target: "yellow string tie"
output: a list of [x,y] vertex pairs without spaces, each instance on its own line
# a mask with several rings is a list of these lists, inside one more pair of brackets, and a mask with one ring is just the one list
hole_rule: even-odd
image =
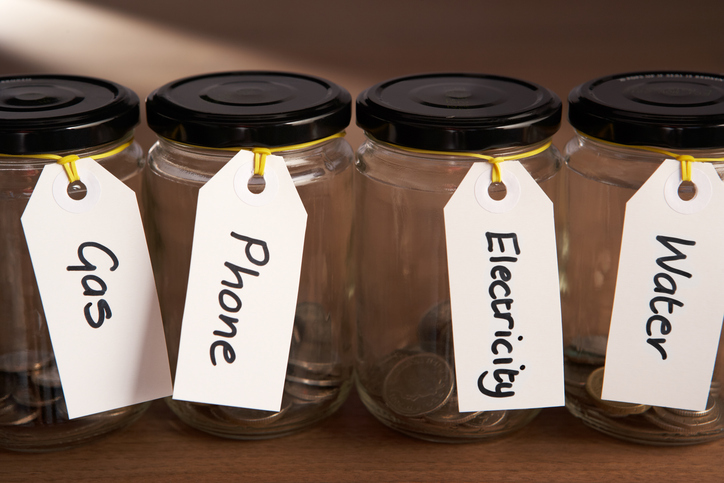
[[664,155],[681,162],[681,181],[692,182],[692,163],[697,162],[720,162],[724,161],[724,157],[720,158],[697,158],[690,155],[683,154],[683,155],[678,154],[658,148],[650,146],[640,146],[621,144],[616,143],[589,136],[583,133],[579,132],[577,133],[583,137],[590,139],[603,144],[619,147],[642,150],[656,153]]
[[272,154],[272,150],[268,148],[252,148],[251,150],[254,154],[254,175],[263,176],[265,167],[266,159],[267,155]]
[[491,156],[478,153],[466,152],[443,151],[427,150],[406,147],[398,145],[393,146],[409,152],[424,154],[442,155],[463,156],[472,157],[485,160],[492,165],[491,180],[494,184],[502,181],[502,176],[501,163],[507,161],[523,159],[534,156],[543,152],[551,146],[552,142],[550,141],[539,147],[533,150],[517,154],[502,156]]
[[76,155],[68,155],[66,156],[60,157],[57,161],[65,170],[70,183],[80,180],[77,170],[75,162],[76,160],[81,159]]
[[[67,155],[63,156],[52,154],[13,155],[0,153],[0,157],[30,158],[37,159],[49,159],[54,160],[63,167],[70,183],[80,180],[75,161],[82,158],[76,155]],[[109,151],[88,157],[97,160],[112,156],[124,150],[133,143],[133,138],[131,140]]]
[[243,150],[251,151],[254,155],[254,175],[263,176],[265,168],[266,157],[277,152],[301,149],[314,146],[336,138],[343,138],[347,133],[343,131],[342,132],[320,139],[304,143],[270,148],[260,147],[254,147],[250,148],[246,147],[214,148],[178,143],[189,147],[236,152]]

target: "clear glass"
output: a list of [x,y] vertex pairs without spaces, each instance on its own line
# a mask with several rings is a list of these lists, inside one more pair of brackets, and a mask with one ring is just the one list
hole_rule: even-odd
[[[282,407],[279,413],[188,402],[167,399],[169,406],[186,423],[198,429],[220,436],[238,439],[262,439],[294,433],[327,417],[339,408],[346,398],[351,385],[352,365],[350,328],[352,289],[351,277],[352,187],[352,171],[353,151],[346,141],[338,138],[304,149],[274,153],[284,158],[308,214],[299,292]],[[175,373],[189,269],[198,190],[209,179],[233,156],[233,152],[192,147],[161,139],[150,150],[144,180],[145,214],[149,244],[159,295],[172,373]]]
[[[43,167],[52,161],[34,158],[0,157],[0,284],[0,447],[22,451],[44,451],[69,448],[129,424],[136,420],[149,405],[146,403],[70,420],[67,413],[48,330],[20,219]],[[144,158],[141,147],[135,142],[118,154],[99,160],[100,164],[132,188],[139,191]],[[72,152],[52,154],[76,154],[82,157],[109,151],[129,141],[132,136],[130,132],[126,137],[113,143]]]
[[[724,376],[724,359],[721,339],[712,381],[708,409],[702,413],[638,405],[617,407],[591,397],[589,378],[594,371],[604,365],[607,340],[613,303],[626,203],[659,166],[666,156],[639,149],[611,146],[577,134],[566,146],[565,153],[567,168],[561,171],[566,184],[565,195],[558,204],[556,214],[563,230],[559,239],[559,252],[561,276],[561,291],[565,354],[566,398],[568,409],[588,425],[604,433],[635,442],[655,444],[690,444],[704,442],[724,436],[724,403],[720,391]],[[685,153],[698,157],[724,157],[724,148],[720,150],[690,150]],[[716,172],[724,179],[724,163],[715,163]]]
[[[358,391],[366,407],[384,424],[403,433],[423,439],[445,442],[471,441],[507,434],[525,425],[538,414],[539,409],[459,413],[454,385],[454,367],[449,287],[443,209],[474,161],[471,157],[412,153],[369,137],[359,150],[357,159],[355,233],[357,267],[356,288],[357,311],[356,368]],[[563,162],[556,148],[552,147],[542,153],[520,161],[555,202],[558,188],[555,175]],[[540,147],[536,145],[488,151],[483,154],[501,156],[524,152]],[[433,401],[445,401],[441,404],[410,401],[420,388]],[[402,390],[402,396],[393,394]]]

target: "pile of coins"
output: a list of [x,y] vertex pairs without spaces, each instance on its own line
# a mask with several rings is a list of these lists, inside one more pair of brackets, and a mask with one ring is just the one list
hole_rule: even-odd
[[712,382],[706,409],[702,411],[694,411],[604,400],[601,398],[603,382],[606,342],[606,336],[591,336],[576,339],[565,350],[565,369],[566,403],[573,413],[579,416],[588,424],[603,432],[627,439],[646,442],[659,442],[677,440],[681,444],[702,442],[714,438],[724,430],[724,416],[721,411],[724,403],[720,398],[720,383],[716,381]]
[[68,420],[68,416],[57,370],[52,353],[44,352],[21,351],[3,354],[0,358],[0,426],[13,426],[50,424]]
[[236,407],[194,403],[181,405],[172,403],[172,407],[183,419],[190,418],[201,428],[211,433],[227,437],[244,439],[278,435],[296,431],[322,419],[336,410],[344,400],[350,388],[351,367],[342,363],[341,357],[334,348],[334,334],[331,318],[318,303],[299,303],[296,310],[291,344],[281,408],[278,412]]
[[539,410],[459,412],[453,365],[452,321],[449,302],[444,302],[430,309],[419,322],[418,331],[419,344],[395,350],[380,359],[375,363],[360,366],[358,376],[360,380],[362,397],[369,408],[396,429],[428,439],[465,439],[498,434],[536,415]]

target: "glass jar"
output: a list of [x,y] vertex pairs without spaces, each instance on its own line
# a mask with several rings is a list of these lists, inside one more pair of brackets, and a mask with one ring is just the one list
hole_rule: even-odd
[[[604,365],[616,283],[626,203],[669,155],[654,152],[641,147],[653,147],[683,156],[724,158],[724,76],[676,72],[644,72],[603,77],[578,86],[569,95],[569,119],[577,134],[566,146],[566,199],[559,202],[557,215],[565,231],[560,239],[561,289],[565,355],[566,400],[568,409],[588,425],[604,433],[631,441],[656,444],[688,444],[702,442],[724,436],[724,403],[720,391],[724,375],[724,360],[720,342],[707,410],[698,412],[679,409],[618,404],[600,399],[600,389],[596,393],[592,373]],[[724,178],[724,163],[713,163],[717,172]]]
[[21,217],[44,166],[55,161],[37,156],[48,154],[63,156],[73,154],[83,157],[102,154],[129,143],[127,147],[118,153],[97,161],[133,189],[139,188],[144,160],[140,146],[133,141],[133,130],[139,119],[139,99],[131,90],[114,83],[86,77],[34,75],[0,78],[0,214],[2,218],[0,234],[0,447],[24,451],[41,451],[68,448],[127,425],[137,419],[147,407],[146,403],[70,420],[66,409],[49,333],[21,222]]
[[[215,435],[239,439],[256,439],[280,436],[298,431],[331,415],[346,400],[351,384],[352,362],[349,322],[352,294],[351,274],[352,174],[353,150],[343,138],[325,139],[345,130],[351,117],[351,97],[345,89],[323,79],[297,74],[261,72],[230,72],[193,77],[173,82],[153,92],[147,100],[148,124],[160,137],[149,153],[149,164],[144,177],[145,207],[149,245],[156,278],[172,371],[175,375],[188,277],[198,191],[236,152],[219,148],[283,148],[273,154],[283,157],[308,215],[299,290],[281,412],[273,412],[168,399],[171,409],[187,424]],[[314,141],[320,142],[300,148],[293,146]]]
[[[450,298],[443,209],[472,165],[483,160],[454,154],[458,151],[482,153],[493,156],[521,155],[547,144],[560,125],[561,103],[555,94],[537,85],[509,78],[472,74],[433,74],[399,78],[378,84],[361,93],[357,100],[357,124],[365,130],[367,139],[358,150],[355,181],[356,211],[355,216],[357,328],[356,363],[357,385],[363,403],[383,424],[414,437],[441,442],[465,442],[507,434],[527,424],[538,414],[539,409],[459,413],[456,393]],[[553,200],[558,186],[554,178],[563,163],[558,151],[553,146],[520,162]],[[501,184],[492,184],[493,189],[505,189]],[[411,147],[427,152],[411,152]]]

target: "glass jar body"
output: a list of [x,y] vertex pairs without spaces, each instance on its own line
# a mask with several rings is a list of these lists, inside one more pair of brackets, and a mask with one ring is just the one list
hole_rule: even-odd
[[[275,153],[284,158],[308,215],[297,306],[281,411],[277,413],[196,403],[169,399],[170,408],[186,423],[196,428],[219,436],[238,439],[262,439],[294,433],[329,416],[341,406],[348,394],[351,383],[352,361],[349,323],[352,297],[351,293],[352,165],[353,153],[348,143],[342,139],[334,139],[309,148]],[[144,178],[145,220],[163,318],[172,373],[175,374],[190,262],[198,190],[236,153],[227,151],[190,147],[161,138],[149,152],[149,162]]]
[[[724,436],[724,421],[717,415],[724,404],[720,392],[724,370],[724,358],[720,343],[710,393],[710,409],[703,414],[689,417],[685,411],[654,407],[643,412],[625,414],[592,398],[586,389],[588,375],[604,364],[617,275],[626,203],[667,157],[640,149],[608,145],[578,134],[567,145],[565,150],[566,166],[562,173],[566,188],[556,213],[563,230],[559,243],[567,408],[588,425],[609,435],[636,442],[655,444],[693,444]],[[723,157],[723,150],[690,150],[685,153],[697,157]],[[713,163],[720,177],[724,177],[724,163]]]
[[[503,435],[522,427],[534,418],[540,409],[459,413],[454,387],[441,388],[451,394],[442,406],[413,412],[399,406],[388,393],[400,365],[427,358],[449,368],[454,377],[454,361],[448,273],[443,210],[473,162],[486,162],[475,158],[449,155],[418,154],[369,138],[358,151],[355,185],[356,201],[355,228],[357,324],[356,369],[358,390],[365,405],[381,422],[396,430],[423,439],[445,442],[462,442]],[[563,162],[555,147],[520,161],[554,201],[557,196],[558,185],[554,176]],[[422,368],[404,382],[404,387],[434,386]],[[540,145],[484,152],[488,155],[501,156],[529,151]]]
[[[30,157],[0,157],[0,212],[2,231],[0,238],[0,447],[22,451],[44,451],[68,448],[127,425],[136,420],[149,405],[145,403],[69,420],[58,376],[50,336],[21,222],[21,217],[44,166],[52,161]],[[143,150],[134,142],[120,152],[97,162],[138,193],[140,189],[141,175],[144,162]],[[61,155],[75,154],[81,157],[107,152],[131,140],[132,132],[116,142],[69,153],[52,153]]]

